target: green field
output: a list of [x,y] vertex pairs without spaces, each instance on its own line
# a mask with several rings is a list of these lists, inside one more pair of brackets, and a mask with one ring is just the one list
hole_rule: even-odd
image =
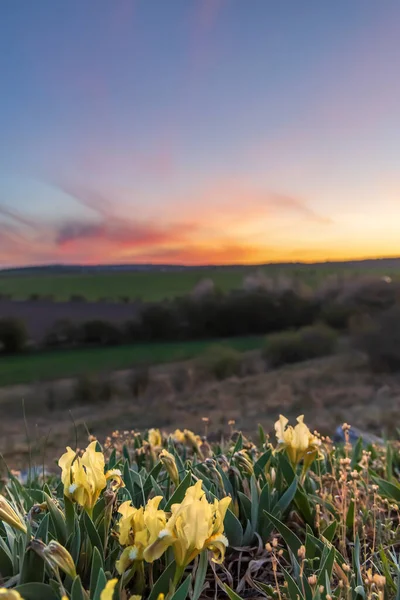
[[155,301],[186,294],[192,290],[198,282],[204,279],[212,279],[219,290],[226,291],[241,287],[245,276],[251,273],[261,270],[268,276],[276,278],[280,275],[300,279],[314,288],[324,279],[332,274],[355,275],[387,275],[398,278],[400,274],[400,260],[389,264],[373,261],[362,264],[354,263],[344,263],[340,265],[272,265],[261,267],[225,267],[164,271],[160,270],[138,271],[114,271],[67,273],[56,271],[34,271],[6,272],[0,273],[0,294],[10,295],[14,299],[28,299],[31,295],[50,296],[55,300],[69,300],[72,295],[79,295],[90,301],[107,299],[120,301],[124,298],[139,299],[146,301]]
[[125,297],[147,301],[156,301],[186,294],[192,290],[198,282],[205,278],[211,278],[219,288],[225,291],[236,287],[240,287],[244,276],[248,271],[244,269],[212,269],[208,270],[195,270],[166,272],[160,271],[132,272],[110,272],[54,275],[44,274],[0,274],[0,294],[9,294],[15,299],[27,299],[30,295],[51,296],[56,300],[69,300],[72,294],[84,296],[89,302],[107,298],[115,300],[120,300]]
[[202,354],[211,346],[222,343],[243,352],[261,348],[265,342],[265,338],[261,336],[251,336],[222,341],[214,340],[208,340],[178,343],[153,343],[114,347],[81,349],[64,351],[36,353],[4,357],[0,358],[0,386],[31,383],[41,381],[54,380],[84,374],[127,369],[140,364],[159,364],[190,359]]

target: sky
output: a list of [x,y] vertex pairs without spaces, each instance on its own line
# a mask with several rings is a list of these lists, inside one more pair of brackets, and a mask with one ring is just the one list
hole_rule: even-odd
[[217,264],[339,260],[400,255],[400,2],[394,0],[130,0],[0,0],[0,267],[56,263],[132,263]]

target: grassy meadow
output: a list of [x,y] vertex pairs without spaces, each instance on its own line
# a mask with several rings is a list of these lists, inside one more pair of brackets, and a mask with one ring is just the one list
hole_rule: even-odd
[[165,343],[148,343],[111,347],[88,348],[68,350],[62,350],[55,352],[28,353],[20,355],[13,355],[1,358],[0,387],[8,385],[33,383],[39,381],[47,381],[71,377],[89,373],[92,374],[127,369],[131,368],[136,365],[151,364],[161,364],[186,360],[199,356],[204,353],[215,344],[222,344],[241,352],[259,349],[265,344],[264,336],[250,336],[222,341],[218,340],[211,340]]
[[211,279],[219,290],[226,291],[241,287],[246,276],[256,272],[261,272],[274,279],[281,277],[295,278],[314,288],[329,276],[383,275],[400,278],[400,265],[388,264],[384,261],[373,261],[364,263],[348,263],[308,265],[268,265],[261,267],[252,266],[230,267],[214,267],[177,270],[121,271],[82,272],[66,273],[54,271],[17,272],[13,271],[0,273],[0,295],[8,295],[17,300],[29,299],[32,295],[47,296],[59,301],[65,301],[76,295],[82,296],[88,301],[96,301],[106,299],[119,301],[123,298],[138,299],[145,301],[157,301],[187,294],[202,280]]

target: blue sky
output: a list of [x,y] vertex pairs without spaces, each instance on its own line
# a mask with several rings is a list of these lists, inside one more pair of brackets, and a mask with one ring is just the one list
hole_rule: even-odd
[[0,101],[0,265],[57,262],[176,262],[197,263],[261,262],[281,260],[318,260],[400,254],[400,45],[400,3],[371,0],[306,1],[232,0],[38,0],[2,0],[0,7],[0,67],[3,86]]

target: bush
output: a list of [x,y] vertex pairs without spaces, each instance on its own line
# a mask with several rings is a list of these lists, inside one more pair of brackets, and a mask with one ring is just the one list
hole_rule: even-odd
[[150,381],[150,370],[147,365],[143,365],[133,369],[128,378],[128,385],[134,398],[137,398],[145,393],[149,385]]
[[355,308],[346,304],[338,302],[330,302],[323,306],[320,315],[320,319],[330,327],[339,330],[347,330],[350,322],[351,318],[356,312]]
[[26,345],[28,338],[27,331],[24,323],[17,319],[9,317],[11,318],[6,318],[0,319],[0,346],[3,352],[11,354],[19,353],[23,351]]
[[70,347],[76,345],[79,341],[79,329],[73,322],[67,319],[60,319],[55,322],[45,336],[43,343],[46,347]]
[[397,306],[384,313],[374,320],[368,322],[364,320],[363,327],[358,326],[353,337],[356,347],[367,354],[371,368],[376,371],[384,371],[393,372],[400,371],[400,307]]
[[119,327],[112,323],[98,319],[92,321],[88,321],[82,324],[79,331],[80,340],[83,344],[94,345],[105,345],[109,346],[113,345],[117,345],[123,342],[123,335]]
[[271,367],[277,367],[285,364],[289,364],[311,359],[332,354],[335,348],[337,340],[337,334],[330,328],[323,325],[316,325],[302,328],[296,331],[291,331],[274,334],[267,339],[266,346],[263,352],[265,358]]
[[98,382],[96,378],[92,376],[88,375],[84,375],[79,377],[74,387],[73,396],[74,401],[80,404],[93,404],[99,401],[99,395]]
[[242,354],[233,348],[221,345],[216,345],[209,348],[200,360],[200,366],[219,380],[225,379],[240,374],[241,368]]

